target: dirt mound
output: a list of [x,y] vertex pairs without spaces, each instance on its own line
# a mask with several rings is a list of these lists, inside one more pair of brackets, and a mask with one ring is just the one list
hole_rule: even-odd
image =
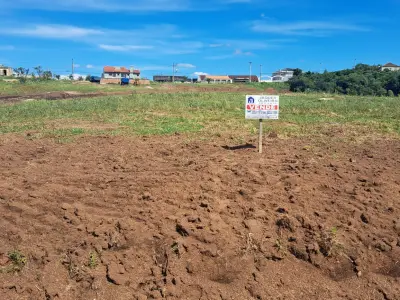
[[0,299],[258,299],[400,299],[400,200],[400,141],[375,140],[364,144],[347,144],[323,141],[266,139],[265,154],[259,156],[255,147],[199,142],[187,143],[179,136],[159,138],[84,137],[71,144],[57,144],[51,141],[3,135],[0,145]]

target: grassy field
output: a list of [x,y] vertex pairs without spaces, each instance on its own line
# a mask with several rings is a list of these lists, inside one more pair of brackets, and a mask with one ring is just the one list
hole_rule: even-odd
[[[234,93],[181,93],[179,94],[150,94],[55,101],[32,101],[9,105],[0,105],[0,134],[29,132],[31,138],[52,137],[61,140],[68,140],[81,134],[94,135],[104,134],[111,135],[157,135],[181,133],[195,134],[200,137],[207,138],[232,135],[242,139],[257,132],[257,121],[244,120],[244,94]],[[400,98],[352,97],[337,96],[323,99],[321,95],[281,95],[281,110],[280,121],[265,121],[266,131],[275,131],[282,137],[322,135],[330,136],[334,132],[355,138],[373,134],[382,134],[398,137],[400,133]]]
[[86,92],[104,92],[123,91],[134,88],[130,86],[106,85],[92,84],[88,82],[73,82],[65,80],[55,81],[57,80],[41,81],[32,81],[28,80],[26,83],[14,82],[8,82],[0,79],[0,95],[15,95],[34,94],[38,93],[63,91]]
[[[21,83],[17,80],[13,81],[5,81],[0,78],[0,95],[17,95],[38,94],[48,92],[65,92],[65,91],[86,93],[87,92],[114,92],[131,91],[147,89],[145,86],[133,86],[105,85],[95,84],[84,81],[84,82],[63,80],[57,81],[58,80],[37,81],[29,80],[25,83]],[[272,88],[278,91],[288,90],[288,85],[285,83],[262,83],[240,84],[231,84],[227,85],[223,84],[186,84],[188,83],[162,84],[152,83],[151,88],[155,90],[164,90],[173,86],[174,86],[176,90],[182,90],[182,88],[199,89],[217,89],[230,88],[233,90],[243,88],[252,88],[258,90],[262,90]]]

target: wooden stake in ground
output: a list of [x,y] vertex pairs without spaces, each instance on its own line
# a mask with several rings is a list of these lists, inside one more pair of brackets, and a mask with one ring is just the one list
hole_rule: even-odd
[[263,119],[259,119],[259,153],[261,154],[263,150],[262,147],[263,149],[263,138],[262,140],[263,134]]

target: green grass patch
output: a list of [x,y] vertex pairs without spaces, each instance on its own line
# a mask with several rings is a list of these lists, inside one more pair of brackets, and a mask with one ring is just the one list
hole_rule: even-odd
[[[33,131],[43,137],[52,137],[67,140],[83,134],[92,135],[105,134],[114,135],[161,135],[179,133],[194,133],[199,132],[207,136],[220,136],[227,133],[235,133],[239,135],[255,134],[257,130],[257,121],[244,120],[245,95],[236,93],[179,93],[175,94],[147,94],[53,101],[32,101],[10,105],[0,105],[0,134]],[[307,94],[281,95],[280,121],[265,121],[266,131],[273,131],[286,136],[317,135],[339,127],[345,131],[399,135],[400,131],[400,98],[376,97],[328,96]],[[103,128],[107,123],[112,129]],[[85,126],[80,126],[83,121]]]
[[86,82],[75,82],[67,80],[49,80],[45,81],[31,80],[28,79],[25,83],[20,83],[19,81],[13,82],[9,82],[0,80],[0,95],[14,95],[35,94],[49,92],[62,92],[66,91],[81,92],[109,92],[126,91],[138,89],[132,86],[107,85],[103,85]]

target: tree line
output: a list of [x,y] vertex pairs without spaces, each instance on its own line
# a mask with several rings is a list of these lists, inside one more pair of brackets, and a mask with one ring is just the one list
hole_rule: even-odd
[[[19,78],[21,82],[26,82],[28,75],[31,80],[49,80],[54,79],[59,80],[61,79],[61,75],[55,74],[48,70],[45,71],[41,66],[36,66],[38,67],[34,67],[32,72],[30,72],[30,69],[21,67],[17,68],[14,69],[14,72]],[[84,80],[89,81],[91,76],[87,74],[86,79],[79,75],[78,81],[82,81]],[[74,78],[72,74],[67,77],[71,80],[75,79]]]
[[374,66],[363,64],[358,64],[352,69],[348,69],[339,71],[331,72],[326,71],[322,73],[310,72],[303,72],[297,68],[293,78],[289,80],[289,84],[291,92],[322,92],[364,96],[368,95],[379,96],[400,96],[400,71],[391,71],[387,70],[381,71],[381,66]]

